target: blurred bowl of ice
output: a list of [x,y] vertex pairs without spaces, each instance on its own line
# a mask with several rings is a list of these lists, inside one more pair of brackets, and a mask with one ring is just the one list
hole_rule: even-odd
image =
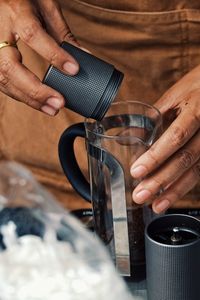
[[132,299],[124,283],[117,273],[109,256],[101,242],[90,232],[85,229],[80,222],[60,206],[52,196],[37,183],[30,172],[22,166],[15,163],[4,163],[0,165],[0,300],[97,300],[109,298],[111,300],[127,300]]

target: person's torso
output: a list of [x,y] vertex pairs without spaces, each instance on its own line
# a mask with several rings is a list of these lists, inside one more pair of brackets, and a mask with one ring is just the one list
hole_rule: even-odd
[[[127,0],[59,0],[66,20],[72,32],[81,44],[99,57],[113,64],[126,75],[117,98],[121,101],[128,100],[138,100],[153,103],[170,87],[186,73],[200,62],[200,1],[169,0],[163,1],[153,0],[149,1]],[[60,190],[67,191],[69,196],[70,187],[63,175],[59,163],[57,149],[59,137],[64,129],[74,123],[78,122],[83,119],[65,108],[54,120],[34,110],[13,100],[9,101],[6,97],[2,95],[0,105],[1,118],[0,123],[0,154],[3,158],[12,159],[31,165],[35,173],[41,181],[52,187],[56,187]],[[24,64],[38,75],[44,74],[44,64],[38,56],[25,46],[21,48]],[[85,161],[85,155],[84,142],[77,149],[77,156],[80,162]]]

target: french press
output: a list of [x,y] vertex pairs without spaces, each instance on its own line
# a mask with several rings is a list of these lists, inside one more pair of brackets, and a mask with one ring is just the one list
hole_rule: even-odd
[[[132,191],[138,183],[130,174],[130,166],[139,156],[147,150],[158,137],[161,131],[161,116],[158,110],[150,105],[139,102],[124,101],[113,103],[102,120],[98,121],[91,119],[86,119],[84,123],[80,123],[73,125],[64,131],[60,139],[59,146],[59,155],[61,164],[65,174],[74,188],[83,198],[92,203],[94,223],[95,230],[106,245],[121,275],[131,277],[135,279],[143,273],[145,264],[144,233],[144,229],[146,225],[152,217],[152,212],[148,205],[141,206],[134,203],[132,199]],[[83,175],[76,161],[74,150],[74,142],[77,137],[81,137],[85,139],[89,167],[90,185]]]

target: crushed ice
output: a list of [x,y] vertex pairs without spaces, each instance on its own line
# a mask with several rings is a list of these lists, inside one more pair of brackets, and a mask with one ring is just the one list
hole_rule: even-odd
[[132,298],[125,289],[125,285],[115,273],[111,264],[106,261],[101,263],[99,268],[93,268],[84,260],[75,253],[70,243],[66,242],[58,241],[53,231],[47,231],[43,240],[39,237],[31,235],[26,235],[21,237],[17,237],[15,232],[16,228],[14,222],[9,222],[8,224],[1,227],[1,232],[7,249],[0,253],[0,299],[3,300],[92,300],[101,300],[105,299],[114,300],[130,300]]

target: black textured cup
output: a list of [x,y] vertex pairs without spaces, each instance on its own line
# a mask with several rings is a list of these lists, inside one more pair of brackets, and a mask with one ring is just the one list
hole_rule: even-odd
[[66,100],[66,107],[75,112],[85,117],[100,120],[102,119],[114,99],[123,78],[123,74],[114,68],[114,66],[82,50],[68,43],[64,42],[60,46],[73,56],[77,61],[79,63],[80,69],[77,75],[73,76],[67,75],[63,73],[54,67],[50,66],[42,82],[53,88],[62,94]]
[[200,262],[200,221],[193,217],[186,215],[175,214],[173,215],[166,215],[153,220],[146,229],[145,235],[147,278],[147,286],[148,300],[196,300],[200,299],[200,282],[199,278]]

